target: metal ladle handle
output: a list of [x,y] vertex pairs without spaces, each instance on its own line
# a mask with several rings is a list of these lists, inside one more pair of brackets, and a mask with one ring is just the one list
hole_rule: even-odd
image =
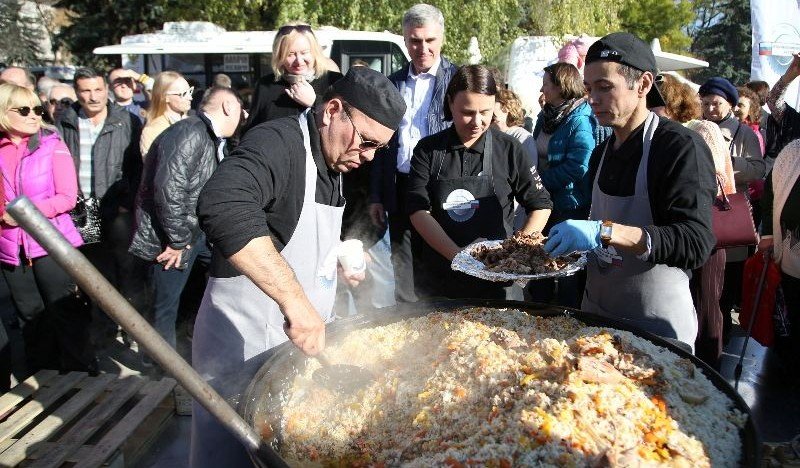
[[288,466],[245,420],[188,364],[77,249],[73,247],[53,225],[34,205],[26,196],[20,196],[9,203],[6,208],[20,226],[36,240],[49,254],[103,310],[144,348],[150,356],[166,370],[204,407],[253,454],[253,459],[272,467],[284,467]]

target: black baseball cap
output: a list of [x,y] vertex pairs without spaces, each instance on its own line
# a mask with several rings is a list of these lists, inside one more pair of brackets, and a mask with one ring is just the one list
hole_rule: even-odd
[[345,76],[332,84],[331,88],[349,104],[380,124],[393,130],[398,128],[406,109],[406,104],[400,93],[393,83],[384,75],[368,67],[350,67]]
[[665,102],[656,84],[658,73],[657,64],[652,49],[643,41],[633,34],[625,32],[615,32],[601,38],[591,45],[587,52],[585,63],[590,63],[601,60],[617,62],[637,69],[644,72],[651,72],[654,77],[654,82],[647,96],[647,108],[664,106]]

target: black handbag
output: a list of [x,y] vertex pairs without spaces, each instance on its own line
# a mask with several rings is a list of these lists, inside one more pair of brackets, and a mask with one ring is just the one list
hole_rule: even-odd
[[79,193],[75,208],[69,213],[85,244],[97,243],[102,241],[102,230],[100,212],[100,202],[96,198],[90,197],[85,197]]

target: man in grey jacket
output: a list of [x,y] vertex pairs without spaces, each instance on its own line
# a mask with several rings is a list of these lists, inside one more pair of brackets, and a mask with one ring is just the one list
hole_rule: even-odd
[[445,93],[447,86],[457,67],[440,55],[444,37],[444,19],[440,10],[428,4],[416,4],[403,15],[403,36],[411,57],[411,63],[389,76],[402,95],[407,107],[399,127],[390,141],[386,150],[381,151],[375,159],[371,170],[369,214],[377,228],[385,229],[388,219],[395,279],[395,296],[398,302],[412,302],[416,300],[413,280],[411,246],[411,225],[405,209],[405,203],[411,156],[418,141],[424,137],[438,132],[448,127],[449,123],[444,120]]
[[136,229],[129,251],[151,265],[154,298],[153,303],[154,326],[169,344],[176,346],[175,326],[181,294],[196,260],[206,266],[210,263],[211,254],[204,235],[199,226],[196,212],[197,200],[201,190],[224,156],[225,140],[233,135],[239,124],[242,112],[241,101],[231,88],[214,87],[209,90],[201,103],[198,115],[183,120],[171,126],[156,138],[145,159],[143,178],[136,199]]
[[[81,196],[96,200],[100,205],[102,233],[102,241],[82,246],[82,251],[104,275],[137,309],[142,310],[145,302],[145,275],[144,264],[127,252],[133,228],[133,202],[141,175],[142,161],[139,146],[141,123],[125,109],[108,100],[108,85],[103,77],[87,67],[76,70],[74,81],[78,102],[61,114],[56,126],[75,160],[79,188]],[[101,314],[97,314],[101,341],[115,338],[117,327]]]

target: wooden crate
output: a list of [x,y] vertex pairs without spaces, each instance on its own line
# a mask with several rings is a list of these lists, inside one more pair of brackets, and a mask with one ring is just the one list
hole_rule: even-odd
[[41,467],[59,467],[63,465],[80,467],[129,466],[156,437],[176,409],[172,392],[176,384],[173,379],[165,378],[159,381],[153,381],[137,376],[122,378],[114,374],[104,374],[92,378],[82,371],[59,375],[56,371],[44,370],[22,382],[9,392],[0,397],[0,467],[22,466]]

